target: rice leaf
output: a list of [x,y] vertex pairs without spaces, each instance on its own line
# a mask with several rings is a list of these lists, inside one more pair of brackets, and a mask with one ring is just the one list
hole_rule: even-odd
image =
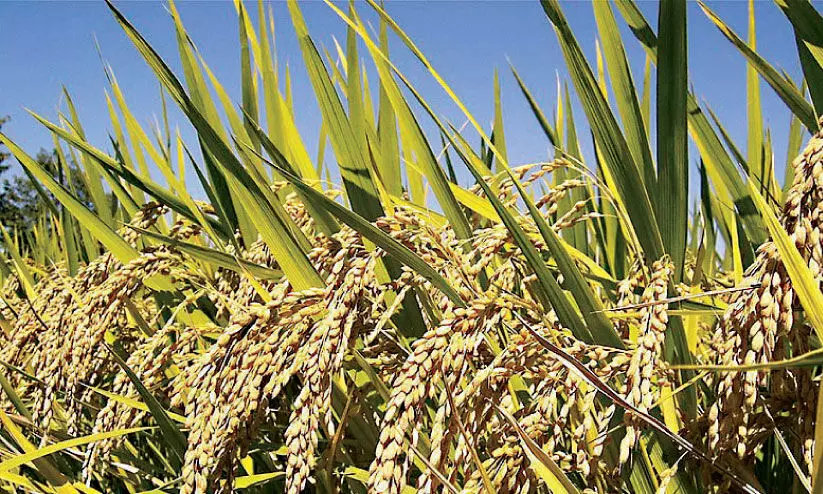
[[11,256],[14,269],[23,288],[26,297],[30,300],[34,300],[37,295],[35,288],[35,280],[29,268],[22,257],[18,247],[15,243],[4,225],[0,221],[0,232],[2,232],[2,243],[5,247],[5,252]]
[[[174,22],[179,54],[181,59],[185,78],[190,92],[190,103],[197,108],[203,120],[209,123],[218,136],[225,138],[225,133],[214,103],[210,97],[204,81],[204,77],[198,66],[193,52],[191,40],[186,33],[174,2],[169,1],[169,11]],[[224,217],[228,220],[228,227],[232,233],[240,227],[236,202],[237,196],[229,187],[229,179],[216,163],[208,157],[209,150],[204,147],[205,142],[201,142],[208,175]],[[175,91],[169,90],[165,83],[164,78],[160,77],[161,82],[166,88],[170,96],[175,99]]]
[[623,200],[634,230],[647,256],[651,258],[658,258],[662,256],[664,249],[658,223],[652,204],[625,139],[571,30],[557,0],[543,0],[541,3],[548,18],[554,26],[575,87],[580,98],[592,129],[598,148],[613,177],[620,196]]
[[[113,227],[113,219],[110,212],[109,205],[109,201],[103,188],[102,176],[96,164],[87,160],[86,156],[82,156],[81,161],[88,179],[86,184],[98,215],[103,222],[109,227]],[[63,86],[63,94],[71,116],[72,127],[79,134],[81,138],[85,138],[78,114],[74,105],[71,97],[67,89]]]
[[[641,176],[646,182],[650,182],[650,177],[655,177],[655,165],[652,158],[646,127],[623,43],[610,3],[594,1],[592,4],[600,36],[603,42],[603,52],[609,69],[608,72],[626,137],[627,143],[636,163],[640,168]],[[647,184],[647,190],[654,190],[654,182]],[[648,89],[648,84],[645,84],[644,91]]]
[[30,412],[23,402],[19,394],[7,378],[3,372],[0,372],[0,386],[17,412],[28,420],[32,420],[32,416]]
[[84,225],[95,238],[99,241],[116,257],[122,262],[126,263],[138,255],[135,249],[133,248],[98,216],[90,210],[51,176],[48,172],[5,135],[0,132],[0,143],[4,144],[23,166],[27,169],[65,206],[78,221]]
[[[138,400],[131,398],[96,387],[90,386],[89,389],[111,400],[125,405],[131,408],[151,413],[151,409],[144,403]],[[167,412],[169,418],[181,424],[185,423],[185,417],[181,415],[169,412]]]
[[[56,135],[95,159],[109,171],[121,177],[128,182],[178,213],[198,223],[202,220],[195,208],[193,209],[182,200],[146,176],[140,176],[119,162],[75,135],[57,126],[53,123],[34,113],[30,114]],[[211,228],[219,232],[224,238],[231,235],[226,226],[211,218],[206,218],[210,226],[204,226],[207,230]]]
[[[421,127],[392,75],[392,71],[403,77],[390,61],[387,56],[370,37],[355,12],[353,20],[331,3],[326,4],[356,32],[365,43],[374,61],[380,77],[381,85],[385,90],[397,119],[404,145],[415,153],[439,203],[459,238],[467,239],[472,237],[471,229],[460,206],[452,193],[447,179],[424,135]],[[417,201],[417,195],[414,187],[411,187],[413,200]],[[436,119],[439,128],[445,133],[447,129]],[[390,25],[388,17],[380,17],[386,22]],[[428,108],[429,115],[434,115]]]
[[54,443],[24,454],[17,455],[0,462],[0,475],[38,459],[72,448],[90,443],[123,436],[153,429],[152,427],[134,427],[136,428],[119,429],[111,431],[84,436]]
[[128,21],[111,3],[106,2],[119,23],[143,57],[197,130],[203,143],[219,162],[219,166],[232,176],[232,191],[238,196],[241,204],[250,217],[256,217],[255,225],[292,284],[298,289],[319,286],[323,283],[316,271],[305,256],[304,250],[295,234],[299,230],[287,221],[287,216],[280,203],[272,203],[254,179],[237,159],[219,135],[194,104],[169,68],[145,40]]
[[791,82],[781,75],[765,60],[758,54],[710,9],[701,1],[697,1],[705,14],[745,57],[784,102],[793,113],[798,116],[809,131],[814,132],[818,129],[814,108],[805,100],[803,96]]
[[[493,78],[494,82],[494,113],[493,134],[492,142],[494,146],[499,152],[503,160],[503,164],[508,163],[508,154],[506,149],[506,145],[503,122],[503,115],[500,91],[499,73],[495,69]],[[503,167],[498,160],[498,167],[493,169],[500,172]]]
[[[818,116],[823,112],[823,88],[820,84],[823,79],[823,17],[811,3],[793,0],[775,0],[776,5],[781,8],[783,12],[793,26],[800,60],[805,78],[808,83],[811,97],[814,104],[815,112]],[[812,132],[816,131],[816,127],[807,127]]]
[[260,486],[272,480],[280,478],[284,476],[285,472],[272,472],[268,473],[264,473],[244,476],[240,476],[234,479],[234,489],[246,489],[252,487]]
[[[309,34],[304,20],[296,1],[290,0],[288,4],[292,19],[300,44],[306,66],[324,120],[329,130],[329,136],[339,164],[342,177],[349,201],[354,211],[368,220],[372,222],[384,214],[373,178],[366,163],[368,159],[359,143],[363,136],[355,133],[352,124],[346,116],[341,102],[315,45]],[[349,94],[349,104],[362,96],[358,94]],[[357,68],[355,63],[355,67],[350,67],[349,73],[356,73]],[[358,105],[354,104],[355,114],[360,111]],[[359,83],[353,82],[357,87]]]
[[789,128],[787,147],[787,155],[785,165],[785,171],[783,183],[783,189],[782,200],[786,199],[789,190],[794,180],[794,168],[793,163],[796,156],[800,153],[802,134],[801,124],[796,115],[792,115]]
[[[2,424],[2,429],[6,431],[20,447],[25,454],[21,455],[30,457],[20,465],[32,462],[40,473],[53,485],[58,486],[64,485],[68,482],[68,478],[60,472],[50,460],[41,456],[37,456],[38,448],[28,440],[20,429],[2,409],[0,409],[0,424]],[[12,469],[2,467],[12,459],[0,462],[0,473],[7,472]]]
[[[768,183],[764,173],[766,162],[763,152],[763,124],[760,94],[759,76],[753,64],[748,63],[746,77],[747,85],[747,109],[748,129],[747,140],[748,148],[747,157],[748,167],[755,175],[761,184]],[[756,51],[756,24],[754,12],[754,0],[749,0],[748,5],[748,45],[752,51]]]
[[524,97],[527,101],[532,112],[540,125],[541,128],[553,147],[560,147],[560,142],[556,133],[552,127],[532,94],[517,72],[514,67],[510,65],[510,68]]
[[658,177],[656,188],[658,194],[655,200],[657,218],[664,247],[675,267],[675,283],[682,279],[685,257],[688,219],[688,192],[689,186],[688,157],[687,106],[688,89],[686,23],[686,0],[671,0],[659,4],[659,31],[657,86],[657,155]]

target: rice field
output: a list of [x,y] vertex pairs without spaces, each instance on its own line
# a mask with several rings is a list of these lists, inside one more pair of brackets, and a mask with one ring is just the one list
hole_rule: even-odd
[[[309,149],[296,124],[289,72],[275,60],[271,13],[265,4],[235,3],[241,46],[242,101],[234,102],[196,49],[173,2],[168,7],[184,70],[176,74],[112,2],[110,13],[156,76],[168,104],[178,107],[198,136],[189,143],[166,126],[146,127],[137,120],[111,70],[105,94],[110,111],[111,143],[89,143],[69,93],[57,120],[31,115],[52,134],[58,167],[49,170],[2,132],[0,142],[34,181],[46,207],[30,231],[0,230],[0,489],[12,493],[304,493],[822,493],[823,423],[819,390],[823,350],[823,136],[817,116],[823,111],[823,17],[805,0],[775,0],[797,37],[804,81],[794,81],[757,52],[753,1],[747,33],[737,33],[703,3],[700,8],[747,61],[748,149],[742,150],[688,82],[686,0],[661,2],[654,30],[633,0],[593,1],[599,43],[596,59],[587,59],[557,0],[540,3],[565,59],[570,91],[559,91],[551,114],[538,105],[532,85],[510,70],[552,150],[547,160],[523,165],[508,162],[499,89],[491,129],[477,121],[438,71],[379,3],[327,4],[349,31],[331,53],[315,41],[295,0],[287,4],[322,119],[320,150]],[[468,121],[458,130],[422,97],[390,53],[409,51]],[[785,172],[761,118],[760,89],[775,92],[791,111]],[[631,72],[625,46],[641,45],[646,61],[642,75]],[[587,127],[577,129],[570,115],[573,99],[584,109]],[[592,139],[595,159],[585,162],[580,143]],[[193,179],[204,189],[203,198],[189,193]],[[378,80],[367,80],[363,63],[377,71]],[[360,11],[376,17],[378,25],[366,25]],[[620,37],[626,23],[633,37]]]

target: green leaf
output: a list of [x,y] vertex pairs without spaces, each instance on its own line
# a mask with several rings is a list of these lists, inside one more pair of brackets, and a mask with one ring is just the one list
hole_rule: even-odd
[[614,347],[622,348],[623,344],[604,312],[600,300],[588,284],[561,239],[548,223],[537,208],[520,183],[508,169],[508,174],[525,204],[551,254],[555,259],[565,284],[575,299],[595,343]]
[[616,186],[626,208],[636,235],[649,259],[662,257],[664,249],[654,210],[650,199],[626,141],[570,28],[557,0],[542,0],[542,6],[547,16],[554,26],[572,79],[589,121],[599,150],[615,181]]
[[48,445],[30,452],[23,454],[17,455],[0,462],[0,474],[5,473],[31,462],[58,452],[95,442],[144,431],[151,430],[151,427],[138,427],[134,428],[122,429],[84,436]]
[[[775,0],[793,26],[801,64],[805,78],[808,83],[811,96],[817,116],[823,113],[823,62],[823,18],[811,2],[792,0]],[[815,132],[818,127],[807,127],[811,132]]]
[[32,420],[32,416],[30,412],[23,402],[19,394],[7,378],[3,372],[0,372],[0,386],[12,404],[19,414],[29,420]]
[[[299,172],[285,157],[285,152],[281,153],[275,144],[262,129],[257,122],[247,119],[248,127],[254,137],[261,143],[263,148],[272,160],[277,161],[296,175],[301,176]],[[298,191],[298,194],[303,200],[304,205],[316,224],[318,229],[327,235],[331,235],[335,233],[339,230],[339,226],[333,217],[329,213],[324,210],[315,208],[311,202],[305,200],[305,196]],[[278,157],[283,158],[278,161]]]
[[4,465],[18,458],[23,457],[27,459],[18,465],[22,465],[32,462],[39,473],[51,483],[56,486],[61,486],[66,484],[68,480],[56,467],[50,460],[37,454],[42,450],[29,441],[20,429],[2,409],[0,409],[0,424],[2,424],[2,429],[6,431],[20,447],[25,453],[17,457],[13,457],[0,463],[0,473],[8,472],[14,467],[8,467],[4,469]]
[[[609,1],[594,1],[592,3],[599,33],[602,40],[603,52],[609,69],[608,72],[627,142],[636,163],[640,168],[641,175],[647,183],[646,190],[654,190],[654,181],[649,179],[655,177],[655,168],[641,109],[622,39]],[[649,89],[647,84],[644,90]]]
[[659,34],[657,88],[657,156],[658,172],[656,206],[659,213],[658,222],[665,250],[670,256],[675,267],[675,283],[682,279],[685,257],[688,223],[689,180],[688,165],[687,101],[688,89],[686,23],[686,0],[670,0],[659,3]]
[[[698,105],[695,98],[690,95],[689,100],[689,128],[691,136],[697,147],[718,197],[724,202],[726,211],[733,207],[747,227],[747,232],[752,241],[760,243],[765,240],[762,223],[754,208],[746,186],[738,169],[703,111]],[[722,127],[720,133],[726,133]]]
[[268,473],[264,473],[238,477],[234,479],[234,489],[244,489],[261,485],[272,480],[280,478],[284,476],[286,472],[272,472]]
[[[225,133],[215,105],[211,99],[204,81],[204,77],[198,66],[192,48],[192,42],[185,31],[174,1],[169,1],[169,10],[175,25],[179,53],[190,94],[191,105],[196,107],[204,120],[208,122],[219,136],[225,138]],[[208,174],[224,217],[228,220],[229,231],[233,234],[240,226],[238,216],[243,214],[236,210],[237,195],[229,188],[229,179],[220,168],[216,162],[208,157],[209,150],[204,147],[204,143],[201,141]],[[176,99],[174,93],[165,83],[165,79],[160,77],[161,82],[167,89],[172,97]],[[178,89],[182,92],[182,86]]]
[[[254,32],[247,31],[248,19],[248,14],[243,6],[242,2],[235,2],[238,9],[239,38],[241,50],[241,83],[242,105],[243,113],[252,121],[256,122],[259,118],[258,110],[257,79],[251,60],[249,35],[254,36]],[[254,48],[259,48],[256,44]],[[248,121],[244,123],[248,126]]]
[[[392,75],[392,70],[406,83],[405,79],[388,58],[387,54],[383,52],[371,38],[355,12],[353,20],[331,3],[327,2],[330,8],[348,24],[352,27],[365,43],[374,61],[380,77],[381,87],[385,89],[397,119],[404,145],[416,155],[417,162],[429,180],[429,184],[458,238],[465,239],[472,238],[472,229],[451,190],[448,181],[408,103],[405,99]],[[410,88],[424,108],[444,134],[447,130],[434,113],[410,85],[406,84]],[[412,198],[416,200],[414,183],[410,183]],[[390,23],[390,17],[380,16],[383,21]],[[411,182],[413,174],[407,169]]]
[[[382,216],[384,212],[367,163],[368,156],[363,152],[363,146],[358,145],[364,135],[355,135],[352,123],[348,119],[321,57],[309,35],[306,25],[296,1],[290,0],[288,4],[292,19],[301,47],[304,59],[320,110],[329,132],[329,136],[338,161],[347,196],[353,210],[368,220],[373,221]],[[355,101],[362,96],[358,94],[349,94],[349,104],[354,106],[355,115],[359,116],[360,108]],[[357,73],[357,63],[353,67],[349,67],[349,73]],[[359,78],[353,76],[355,80],[351,83],[359,88]]]
[[802,143],[802,130],[800,121],[796,115],[792,115],[789,129],[787,147],[787,154],[785,166],[785,172],[783,184],[783,198],[784,202],[794,179],[794,168],[793,164],[796,157],[800,154]]
[[86,227],[96,239],[102,243],[117,259],[124,263],[138,256],[137,251],[131,246],[94,213],[60,184],[41,166],[5,135],[0,132],[0,143],[4,144],[9,150],[20,162],[35,177],[66,207],[76,219]]
[[615,0],[615,4],[628,24],[635,37],[640,41],[642,45],[655,63],[657,60],[657,47],[658,41],[656,35],[645,19],[642,13],[633,0]]
[[[299,232],[279,203],[271,201],[269,196],[237,159],[218,132],[212,126],[194,104],[170,69],[147,42],[111,3],[107,1],[108,6],[137,49],[197,130],[201,140],[223,170],[231,174],[232,179],[229,185],[249,217],[255,218],[255,225],[291,283],[297,290],[311,287],[323,286],[323,282],[305,255]],[[302,236],[302,243],[308,244]]]
[[[128,182],[178,213],[206,227],[201,222],[201,217],[196,209],[192,209],[182,200],[146,176],[141,176],[88,143],[75,134],[71,133],[38,115],[30,111],[31,115],[55,134],[99,162],[105,169],[121,177]],[[208,217],[207,221],[213,229],[220,232],[225,238],[232,235],[224,225]]]
[[[804,77],[803,84],[808,83],[808,88],[815,111],[818,116],[823,112],[823,68],[810,50],[809,45],[795,32],[795,40],[800,61]],[[801,94],[805,95],[806,91],[801,89]]]
[[[87,160],[83,155],[81,161],[88,179],[86,183],[88,189],[96,210],[100,218],[108,227],[114,227],[113,219],[110,212],[110,207],[109,200],[103,188],[102,176],[96,164]],[[67,89],[63,86],[63,92],[72,120],[72,126],[81,138],[85,138],[83,130],[76,110],[71,97]]]
[[[403,191],[402,176],[400,162],[400,154],[397,130],[397,118],[385,82],[381,79],[380,83],[377,132],[379,144],[380,159],[377,164],[384,185],[390,194],[396,196],[401,196]],[[381,20],[379,34],[380,47],[383,53],[388,54],[388,39],[386,23]]]
[[[760,86],[758,72],[750,62],[747,66],[747,108],[748,128],[747,141],[748,147],[747,160],[749,170],[754,173],[761,184],[769,183],[771,177],[766,177],[764,171],[766,164],[763,154],[763,122],[760,95]],[[756,51],[756,27],[754,11],[754,0],[749,0],[749,22],[748,45],[752,51]]]
[[[499,73],[495,69],[494,74],[494,117],[492,143],[499,152],[503,159],[504,164],[508,162],[508,156],[507,152],[504,132],[502,106],[500,94]],[[506,166],[501,166],[498,161],[498,167],[494,170],[499,171]]]
[[[131,408],[151,413],[151,409],[146,404],[141,401],[95,387],[91,386],[88,388],[108,399],[125,405]],[[185,416],[169,412],[167,412],[169,418],[180,424],[184,424],[186,420]]]
[[759,55],[712,11],[703,2],[699,1],[699,5],[707,16],[718,28],[747,59],[774,90],[794,114],[798,116],[810,132],[814,132],[818,129],[814,108],[805,99],[795,86]]
[[0,221],[0,231],[2,234],[2,243],[5,247],[5,252],[11,256],[13,265],[17,274],[19,282],[23,287],[25,295],[31,301],[36,300],[37,294],[35,287],[36,283],[32,274],[19,250],[18,246],[14,241],[4,225]]
[[526,99],[532,112],[535,116],[541,128],[553,147],[559,147],[560,143],[557,135],[555,131],[551,126],[534,97],[513,66],[509,65],[514,76],[523,95]]

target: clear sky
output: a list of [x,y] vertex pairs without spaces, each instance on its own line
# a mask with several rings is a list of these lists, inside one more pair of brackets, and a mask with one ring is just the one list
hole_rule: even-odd
[[[112,66],[132,110],[143,124],[150,124],[161,112],[157,82],[102,1],[0,2],[0,114],[13,118],[2,130],[32,154],[52,143],[49,134],[24,112],[26,107],[54,119],[61,100],[61,85],[68,87],[90,140],[99,147],[108,149],[109,123],[104,94],[107,83],[93,39],[99,40],[104,59]],[[557,76],[567,82],[564,62],[553,30],[537,1],[390,1],[386,9],[409,34],[482,123],[491,123],[493,109],[492,86],[494,68],[501,71],[505,128],[510,161],[515,164],[546,160],[549,146],[509,72],[507,59],[516,67],[548,115],[554,112]],[[742,150],[746,147],[745,60],[707,19],[695,2],[689,2],[689,74],[698,98],[710,104]],[[204,57],[236,101],[240,101],[237,26],[234,8],[229,1],[182,1],[177,4],[186,27]],[[311,150],[315,149],[319,117],[284,2],[274,2],[278,57],[291,66],[298,124]],[[756,1],[759,52],[798,82],[801,77],[791,27],[772,1]],[[118,1],[117,5],[182,78],[172,22],[162,1]],[[396,40],[392,46],[393,58],[422,91],[434,108],[458,126],[465,120],[414,58]],[[345,24],[320,0],[301,4],[315,42],[333,48],[332,36],[345,41]],[[766,84],[761,83],[764,123],[772,131],[778,167],[784,163],[789,112]],[[594,60],[596,28],[590,1],[572,0],[561,4],[590,61]],[[710,6],[743,38],[747,28],[747,2],[743,0],[709,1]],[[642,78],[644,54],[628,30],[623,31],[638,86]],[[656,25],[657,3],[643,0],[639,4],[652,25]],[[172,127],[178,122],[185,137],[193,134],[178,113],[172,113]],[[578,105],[574,108],[579,131],[586,120]],[[360,13],[368,12],[366,3],[357,3]],[[693,149],[690,159],[694,165],[698,157]],[[617,21],[626,28],[616,10]]]

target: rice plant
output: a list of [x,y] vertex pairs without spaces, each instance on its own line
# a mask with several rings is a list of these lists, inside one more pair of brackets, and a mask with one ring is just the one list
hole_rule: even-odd
[[[331,53],[314,42],[295,0],[287,4],[322,119],[320,153],[313,157],[296,125],[289,72],[273,54],[273,19],[265,4],[235,4],[241,44],[242,101],[236,105],[198,52],[173,2],[168,6],[184,72],[176,74],[113,3],[110,12],[198,136],[188,143],[166,125],[147,129],[138,122],[109,66],[110,143],[89,143],[69,94],[56,121],[32,114],[53,135],[56,165],[47,169],[1,132],[0,141],[30,175],[46,207],[28,233],[0,227],[0,486],[6,492],[362,492],[753,493],[823,491],[819,386],[823,321],[823,140],[817,117],[823,104],[823,17],[805,0],[775,0],[796,35],[804,81],[793,81],[757,53],[752,2],[746,40],[702,3],[700,8],[748,62],[748,149],[745,155],[688,83],[686,0],[660,2],[656,33],[632,0],[592,2],[601,49],[595,61],[586,58],[557,0],[542,0],[547,29],[555,30],[574,92],[560,90],[554,114],[545,113],[514,67],[511,72],[553,151],[547,159],[523,165],[508,162],[499,90],[491,129],[481,125],[400,25],[374,0],[347,8],[325,1],[348,30],[345,46]],[[445,121],[394,63],[388,47],[411,52],[466,118],[468,130]],[[761,77],[792,112],[785,177],[779,178],[759,102]],[[625,44],[641,43],[647,67],[640,78],[630,70]],[[574,97],[584,109],[588,128],[576,129],[569,115]],[[205,197],[191,196],[184,170],[193,170]],[[585,162],[580,141],[591,132],[595,159]],[[621,39],[619,23],[627,23],[636,39]],[[699,190],[689,195],[689,175],[698,173]],[[375,30],[363,21],[358,8],[378,20]],[[368,82],[365,63],[379,75]]]

